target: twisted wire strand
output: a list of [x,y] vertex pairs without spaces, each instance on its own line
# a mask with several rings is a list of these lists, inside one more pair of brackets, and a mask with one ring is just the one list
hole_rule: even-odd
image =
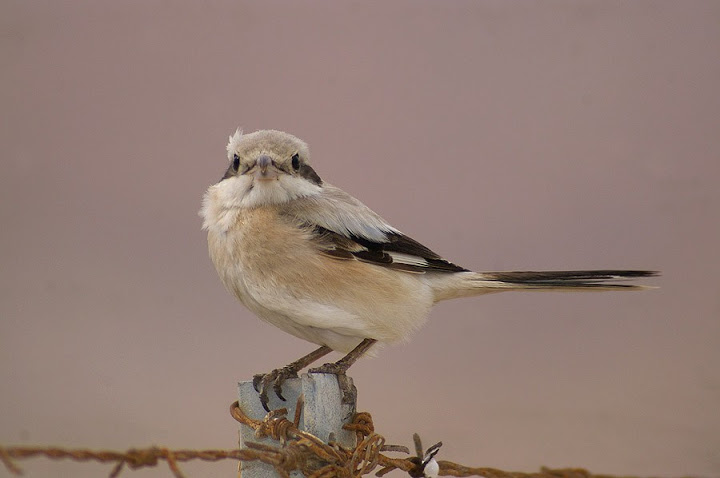
[[[347,449],[335,442],[325,443],[317,437],[299,429],[300,415],[298,411],[304,405],[300,396],[293,421],[287,420],[287,409],[272,410],[261,420],[255,420],[246,415],[235,401],[230,407],[230,414],[237,421],[253,429],[257,438],[270,437],[279,442],[279,446],[257,443],[248,443],[246,449],[218,450],[171,450],[163,447],[133,448],[123,452],[103,450],[75,449],[30,446],[22,447],[0,447],[0,461],[10,473],[21,476],[22,470],[13,460],[41,457],[57,460],[64,459],[81,462],[115,463],[108,477],[115,478],[126,468],[133,470],[156,466],[161,462],[165,462],[175,478],[185,478],[178,463],[196,460],[214,462],[222,460],[258,461],[271,465],[282,478],[289,478],[292,471],[298,470],[309,478],[355,478],[371,473],[377,469],[376,476],[382,476],[394,470],[401,470],[414,478],[425,477],[424,464],[437,453],[440,443],[432,447],[423,455],[420,437],[415,436],[416,457],[398,458],[387,456],[387,452],[409,452],[406,447],[385,444],[385,438],[376,433],[371,415],[366,412],[355,413],[352,421],[343,428],[355,433],[357,446],[353,449]],[[438,460],[439,475],[457,477],[480,476],[484,478],[621,478],[608,475],[595,475],[584,469],[578,468],[553,469],[543,468],[538,472],[509,472],[492,468],[471,467],[445,460]]]

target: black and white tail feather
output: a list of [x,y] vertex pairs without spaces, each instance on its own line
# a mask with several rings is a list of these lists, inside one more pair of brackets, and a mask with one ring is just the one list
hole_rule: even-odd
[[639,270],[581,270],[577,271],[518,271],[477,273],[471,280],[477,282],[479,286],[504,289],[573,290],[583,291],[634,290],[652,289],[652,287],[641,285],[622,283],[617,281],[626,281],[657,276],[658,272]]

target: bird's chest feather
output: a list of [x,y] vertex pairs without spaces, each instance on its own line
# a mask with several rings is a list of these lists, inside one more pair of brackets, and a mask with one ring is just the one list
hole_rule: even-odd
[[302,258],[315,256],[316,252],[310,243],[307,232],[282,215],[274,208],[267,207],[239,211],[232,227],[223,232],[210,231],[208,239],[210,255],[224,284],[246,303],[248,290],[269,289],[277,289],[280,284],[295,280],[301,271]]

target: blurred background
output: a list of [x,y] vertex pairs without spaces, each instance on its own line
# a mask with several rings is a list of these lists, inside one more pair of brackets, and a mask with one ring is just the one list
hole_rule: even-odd
[[[476,270],[626,268],[661,269],[660,289],[641,293],[567,294],[507,294],[443,303],[411,343],[386,348],[378,358],[360,361],[351,371],[359,390],[359,409],[372,412],[377,430],[392,443],[410,445],[415,431],[429,444],[444,441],[440,457],[469,465],[533,472],[543,465],[586,467],[597,473],[673,476],[720,476],[720,300],[718,290],[720,223],[720,3],[713,1],[481,1],[303,2],[35,1],[5,0],[0,3],[0,79],[2,165],[0,185],[0,443],[119,449],[157,445],[179,448],[233,448],[237,429],[227,410],[236,393],[236,383],[290,362],[315,347],[258,321],[224,290],[209,260],[198,211],[202,194],[226,169],[225,141],[236,127],[285,129],[310,143],[314,167],[325,180],[355,195],[401,230],[456,263]],[[54,463],[39,459],[19,462],[29,476],[104,476],[110,466]],[[182,465],[189,477],[234,476],[235,463]],[[128,473],[128,477],[167,476],[168,470]]]

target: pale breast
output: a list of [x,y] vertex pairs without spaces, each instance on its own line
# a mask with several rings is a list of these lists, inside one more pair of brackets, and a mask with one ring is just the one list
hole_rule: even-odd
[[[320,253],[312,232],[279,213],[275,208],[266,207],[239,212],[234,227],[223,233],[210,232],[209,237],[210,255],[225,285],[249,308],[266,320],[295,335],[302,336],[301,332],[290,330],[305,327],[331,330],[342,335],[388,341],[401,340],[423,323],[432,303],[432,290],[416,276],[353,260],[337,260]],[[288,319],[292,324],[277,323]]]

